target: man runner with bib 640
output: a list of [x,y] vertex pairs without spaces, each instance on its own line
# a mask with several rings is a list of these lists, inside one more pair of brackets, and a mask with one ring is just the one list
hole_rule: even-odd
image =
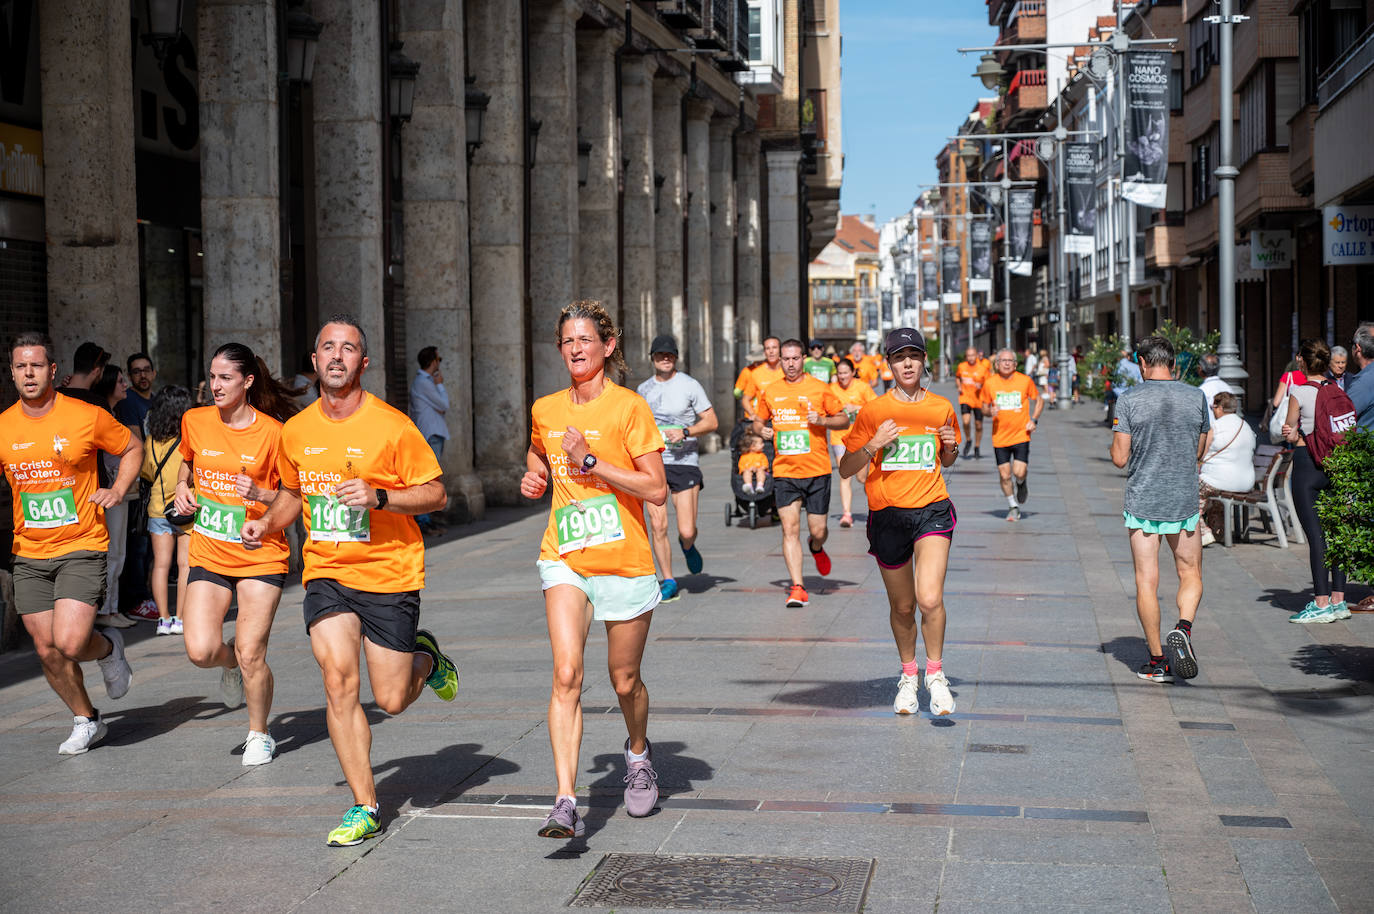
[[435,454],[408,416],[363,390],[361,377],[368,364],[366,337],[355,318],[336,314],[318,332],[313,356],[322,396],[282,426],[279,492],[264,517],[244,524],[241,540],[249,547],[257,546],[304,514],[304,615],[313,653],[324,677],[327,729],[355,803],[326,840],[330,846],[353,846],[382,831],[370,755],[371,730],[360,700],[360,650],[366,655],[370,687],[377,707],[389,714],[400,714],[429,685],[442,700],[451,701],[458,691],[458,672],[430,633],[418,629],[421,590],[424,586],[424,543],[414,516],[442,510],[448,501]]

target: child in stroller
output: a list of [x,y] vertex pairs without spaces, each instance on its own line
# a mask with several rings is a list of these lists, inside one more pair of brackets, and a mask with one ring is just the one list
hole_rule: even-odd
[[[774,456],[772,442],[753,431],[752,422],[746,420],[737,425],[731,436],[731,487],[736,501],[726,505],[725,522],[728,527],[735,518],[747,518],[747,524],[751,529],[771,520],[774,514],[772,462]],[[763,466],[758,468],[758,457],[763,458]],[[751,466],[748,477],[742,470]]]
[[740,440],[741,453],[737,463],[737,469],[742,479],[741,490],[750,495],[763,492],[769,475],[769,462],[764,450],[764,440],[762,436],[751,431],[741,435]]

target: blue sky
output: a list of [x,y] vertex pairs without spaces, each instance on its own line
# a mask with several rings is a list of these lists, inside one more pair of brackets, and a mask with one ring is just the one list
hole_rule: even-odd
[[934,158],[947,136],[953,134],[980,95],[989,95],[972,73],[978,62],[978,54],[959,55],[954,48],[995,43],[997,30],[987,24],[986,0],[849,0],[841,4],[844,174],[841,201],[844,213],[875,213],[879,224],[907,210],[918,193],[918,185],[936,180]]

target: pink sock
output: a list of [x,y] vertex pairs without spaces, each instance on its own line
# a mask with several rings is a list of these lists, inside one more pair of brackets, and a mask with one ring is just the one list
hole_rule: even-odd
[[907,662],[903,662],[901,665],[902,675],[914,677],[918,675],[919,671],[919,665],[917,660],[913,659],[913,661]]
[[929,676],[941,672],[942,668],[942,660],[934,659],[927,657],[926,661],[927,665],[926,675]]

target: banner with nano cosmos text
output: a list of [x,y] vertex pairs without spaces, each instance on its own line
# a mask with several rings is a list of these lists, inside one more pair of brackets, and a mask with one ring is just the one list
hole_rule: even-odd
[[986,219],[976,219],[970,224],[969,270],[968,287],[971,292],[991,292],[991,221]]
[[936,305],[939,301],[939,288],[938,263],[932,258],[926,258],[921,260],[921,276],[922,280],[921,293],[922,304]]
[[1139,205],[1161,209],[1166,206],[1167,192],[1170,53],[1155,51],[1135,51],[1125,55],[1126,128],[1123,197]]
[[1068,222],[1065,241],[1065,251],[1075,254],[1092,254],[1095,248],[1095,226],[1097,215],[1097,149],[1094,143],[1069,143],[1065,145],[1064,173]]
[[941,272],[941,304],[959,304],[962,300],[962,277],[959,248],[953,244],[947,244],[942,247],[940,252]]
[[1020,188],[1009,191],[1007,236],[1008,240],[1006,254],[1012,274],[1028,277],[1032,272],[1032,240],[1035,191],[1030,188]]

